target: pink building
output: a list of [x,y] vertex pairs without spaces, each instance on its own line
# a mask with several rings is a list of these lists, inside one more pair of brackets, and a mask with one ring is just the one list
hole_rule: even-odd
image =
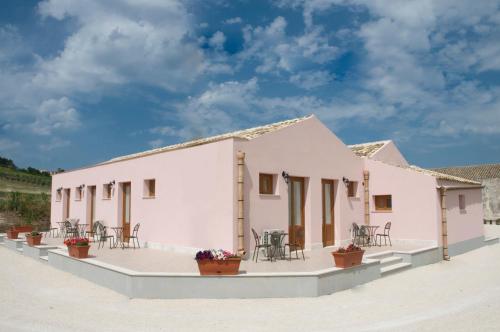
[[252,228],[260,233],[267,229],[284,229],[292,239],[300,235],[306,249],[343,245],[351,241],[351,223],[379,225],[379,233],[387,222],[391,222],[391,242],[412,242],[449,247],[449,254],[453,255],[481,246],[483,242],[481,187],[479,183],[410,166],[394,144],[386,141],[347,146],[314,116],[309,116],[116,158],[99,164],[53,175],[51,221],[55,228],[58,222],[72,217],[90,225],[99,219],[106,226],[123,226],[126,233],[137,223],[141,223],[140,240],[143,245],[152,248],[192,251],[202,248],[223,248],[236,251],[243,245],[245,252],[253,250]]

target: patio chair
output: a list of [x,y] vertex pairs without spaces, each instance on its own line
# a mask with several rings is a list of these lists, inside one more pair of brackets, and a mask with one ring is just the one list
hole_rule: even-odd
[[97,227],[100,225],[98,224],[103,224],[99,221],[95,221],[93,224],[92,229],[90,231],[86,231],[85,233],[86,237],[90,238],[91,237],[96,243]]
[[73,226],[69,220],[66,220],[64,223],[64,239],[70,238],[79,237],[79,234],[77,225]]
[[363,246],[367,243],[364,241],[368,241],[368,235],[365,228],[361,227],[359,227],[355,222],[353,223],[352,224],[352,228],[353,244],[360,245],[361,241]]
[[385,225],[383,233],[377,233],[375,237],[375,244],[377,243],[377,239],[380,239],[379,246],[381,246],[381,242],[382,236],[384,239],[384,244],[386,247],[387,243],[387,239],[389,239],[390,246],[392,246],[391,240],[390,237],[391,222],[387,222]]
[[258,261],[258,257],[260,249],[262,248],[267,249],[268,253],[272,245],[267,242],[267,236],[262,237],[258,235],[258,234],[252,227],[252,231],[254,238],[255,242],[255,246],[253,255],[252,260]]
[[[140,225],[140,223],[137,223],[134,227],[132,233],[132,235],[126,236],[124,234],[123,238],[123,242],[127,241],[128,247],[130,247],[129,243],[130,239],[132,239],[134,247],[135,250],[135,243],[137,240],[137,245],[139,249],[140,247],[140,245],[138,239],[138,233]],[[122,249],[124,249],[124,246],[122,246]]]
[[290,241],[284,245],[284,251],[286,256],[286,248],[288,245],[289,251],[289,259],[291,262],[291,255],[292,249],[296,254],[296,258],[299,259],[298,254],[298,250],[300,249],[302,253],[303,259],[304,260],[306,259],[305,258],[303,250],[303,246],[300,240],[298,239],[303,239],[304,237],[304,229],[299,227],[295,233],[294,240],[293,242]]
[[112,241],[114,246],[115,239],[114,241],[114,235],[108,235],[106,226],[105,226],[100,223],[98,223],[98,225],[96,229],[97,232],[96,233],[97,239],[99,243],[98,245],[98,249],[100,249],[102,243],[102,247],[104,247],[104,243],[108,240],[106,239],[110,239],[110,250],[112,247]]
[[271,262],[273,257],[274,257],[276,261],[277,255],[277,253],[280,257],[284,258],[285,254],[285,247],[283,246],[284,232],[278,232],[276,231],[271,233],[271,247],[272,251],[271,258]]

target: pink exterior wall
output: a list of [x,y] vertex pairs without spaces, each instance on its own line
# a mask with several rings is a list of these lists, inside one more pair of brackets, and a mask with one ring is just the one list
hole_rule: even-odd
[[[484,236],[483,214],[482,205],[482,195],[480,187],[475,189],[447,189],[446,194],[447,222],[448,232],[448,243],[453,244],[459,242]],[[459,205],[459,196],[460,194],[465,195],[466,210],[460,210]]]
[[408,166],[409,164],[396,146],[392,141],[390,141],[377,151],[371,158],[371,159],[384,162],[392,165],[403,166]]
[[[380,226],[377,232],[382,232],[386,222],[392,222],[391,233],[391,238],[402,240],[421,240],[439,243],[440,228],[439,205],[436,181],[434,177],[399,167],[368,159],[365,159],[365,167],[370,173],[370,224]],[[375,211],[373,195],[392,195],[392,211],[388,212]]]
[[[140,241],[175,247],[200,248],[218,248],[233,249],[234,181],[233,139],[228,139],[220,142],[174,151],[58,174],[53,177],[52,189],[51,224],[57,228],[56,222],[62,219],[63,202],[56,202],[56,188],[71,188],[70,218],[79,218],[82,222],[87,220],[87,187],[96,184],[96,220],[104,220],[104,225],[113,226],[121,224],[119,183],[131,181],[132,201],[131,205],[132,227],[136,222],[141,222]],[[143,198],[143,183],[145,179],[156,179],[156,195],[155,199]],[[103,199],[103,185],[113,180],[117,181],[113,197],[108,200]],[[86,184],[85,194],[81,201],[75,201],[75,187]]]
[[[305,235],[306,247],[322,247],[322,179],[335,179],[335,244],[339,244],[341,240],[347,240],[351,237],[349,231],[352,222],[362,223],[363,217],[363,194],[362,190],[363,162],[326,127],[317,118],[313,117],[300,123],[260,137],[249,141],[235,141],[235,151],[240,150],[246,153],[245,192],[246,250],[253,250],[254,241],[249,228],[254,228],[259,234],[265,229],[275,228],[288,230],[289,215],[288,208],[288,188],[281,175],[282,171],[288,172],[290,176],[305,177]],[[277,187],[276,195],[259,195],[259,173],[266,173],[275,174],[277,178]],[[358,198],[348,198],[346,187],[342,181],[343,176],[353,181],[358,181]]]

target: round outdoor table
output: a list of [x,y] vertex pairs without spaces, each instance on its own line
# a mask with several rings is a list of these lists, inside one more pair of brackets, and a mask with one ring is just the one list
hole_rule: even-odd
[[369,238],[368,241],[368,246],[375,245],[376,245],[375,240],[375,235],[376,231],[379,227],[380,226],[370,225],[362,225],[363,228],[367,229]]
[[122,237],[123,231],[123,227],[111,227],[111,229],[113,229],[115,233],[115,242],[113,247],[116,248],[120,242],[122,246],[123,249],[124,245]]

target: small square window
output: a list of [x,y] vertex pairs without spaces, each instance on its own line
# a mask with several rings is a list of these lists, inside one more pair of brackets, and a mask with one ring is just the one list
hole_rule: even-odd
[[392,195],[375,195],[374,198],[375,206],[375,210],[378,211],[392,211]]
[[358,182],[356,181],[349,181],[348,186],[348,197],[357,197],[357,192]]
[[82,199],[82,188],[80,187],[76,187],[75,190],[75,201],[78,201]]
[[112,188],[110,184],[104,184],[103,187],[103,199],[111,199],[111,194]]
[[155,187],[156,187],[155,183],[155,179],[146,179],[148,180],[144,180],[144,189],[143,196],[149,198],[154,198],[155,196]]
[[461,194],[459,194],[459,208],[462,212],[463,211],[467,208],[466,207],[465,195]]
[[267,194],[271,195],[274,194],[274,190],[273,175],[271,174],[265,174],[261,173],[260,175],[259,173],[259,193],[262,194]]

